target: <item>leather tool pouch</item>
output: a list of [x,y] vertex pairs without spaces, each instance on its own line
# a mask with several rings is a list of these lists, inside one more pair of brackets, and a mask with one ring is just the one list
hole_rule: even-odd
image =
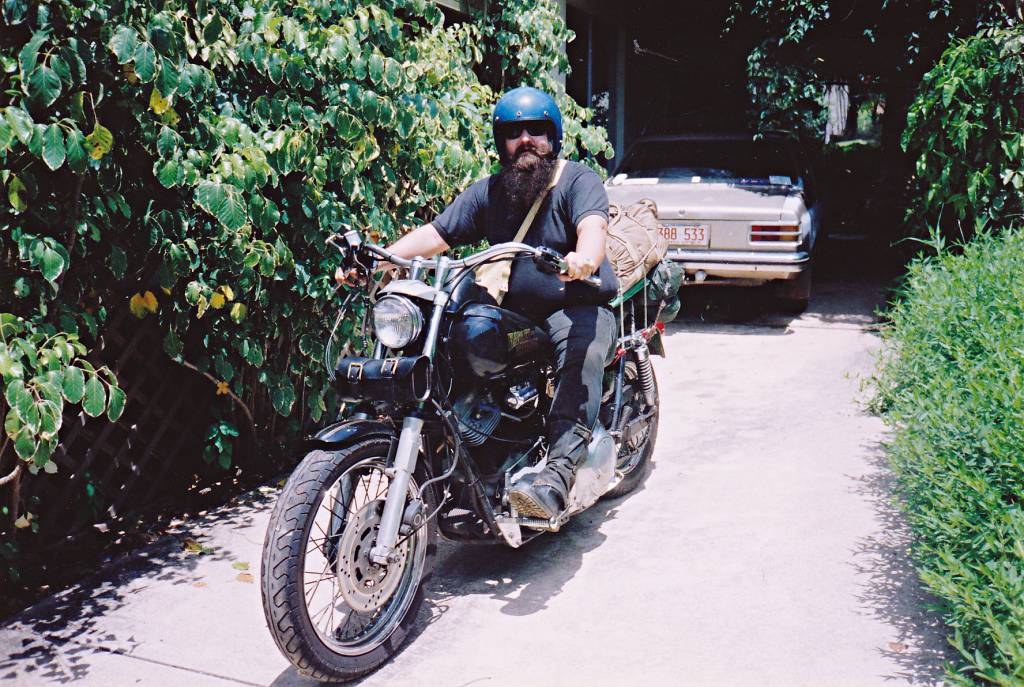
[[430,390],[430,362],[426,355],[381,359],[357,357],[342,358],[338,365],[335,377],[335,385],[343,401],[377,400],[398,403],[423,401],[428,397]]

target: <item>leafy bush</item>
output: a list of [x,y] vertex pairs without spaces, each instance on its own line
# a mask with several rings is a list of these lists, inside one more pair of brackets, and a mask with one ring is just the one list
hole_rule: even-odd
[[1024,96],[1024,27],[1008,29],[989,29],[967,39],[954,41],[922,82],[920,91],[908,114],[908,124],[903,137],[903,147],[916,157],[917,200],[908,210],[907,219],[920,236],[938,227],[944,237],[962,241],[970,238],[978,227],[989,225],[1000,228],[1018,222],[1024,210],[1024,110],[1020,107]]
[[[319,421],[331,403],[321,347],[338,299],[330,276],[335,260],[323,239],[346,224],[365,229],[382,242],[427,219],[496,162],[488,117],[497,93],[473,71],[483,59],[498,59],[490,74],[501,82],[550,83],[548,60],[570,36],[550,1],[530,4],[529,50],[509,39],[513,18],[501,13],[449,28],[430,0],[247,0],[50,1],[4,0],[0,45],[0,268],[0,367],[6,398],[0,405],[6,420],[0,451],[0,475],[14,464],[49,473],[64,405],[80,403],[87,414],[117,417],[127,402],[109,369],[94,370],[87,360],[110,313],[123,307],[159,323],[167,355],[215,379],[224,403],[244,403],[266,450],[286,443],[307,421]],[[567,103],[565,151],[582,156],[608,153],[605,134],[585,125],[589,113]],[[229,467],[236,429],[219,417],[210,429],[206,458]],[[353,322],[345,322],[341,335],[352,335]]]
[[877,400],[895,434],[888,449],[904,490],[906,512],[917,538],[916,553],[923,582],[943,601],[945,619],[954,632],[952,641],[962,655],[964,664],[948,676],[953,683],[967,685],[976,681],[1007,686],[1024,684],[1024,393],[1024,232],[1014,230],[997,239],[986,233],[963,248],[962,256],[946,252],[911,264],[900,302],[892,308],[887,348],[877,374]]

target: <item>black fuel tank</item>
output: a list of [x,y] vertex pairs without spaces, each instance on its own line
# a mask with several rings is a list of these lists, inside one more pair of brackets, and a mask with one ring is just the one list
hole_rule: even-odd
[[489,378],[499,376],[511,367],[537,360],[549,354],[550,342],[545,333],[528,319],[516,313],[496,306],[483,304],[470,304],[463,309],[452,326],[449,339],[449,351],[457,369],[466,371],[477,376]]

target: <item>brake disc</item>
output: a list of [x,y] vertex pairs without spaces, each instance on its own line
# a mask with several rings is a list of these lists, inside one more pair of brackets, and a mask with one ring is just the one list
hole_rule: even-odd
[[385,500],[379,499],[366,503],[347,524],[340,540],[336,572],[340,592],[345,601],[353,610],[363,614],[375,611],[388,601],[400,584],[407,560],[409,545],[406,541],[395,550],[396,560],[383,567],[371,561],[369,555],[378,531]]

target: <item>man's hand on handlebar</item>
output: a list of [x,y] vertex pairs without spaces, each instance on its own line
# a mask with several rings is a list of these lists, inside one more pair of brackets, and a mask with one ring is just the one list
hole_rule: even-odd
[[565,282],[576,280],[584,280],[591,276],[597,269],[597,265],[594,261],[589,259],[574,251],[567,253],[564,257],[564,261],[566,266],[564,274],[558,275],[561,280]]
[[[350,286],[365,285],[368,281],[364,273],[356,268],[348,269],[344,267],[338,267],[334,275],[335,281],[341,286]],[[373,277],[383,285],[385,285],[394,279],[402,277],[402,268],[390,262],[384,261],[377,261],[374,266]]]
[[334,277],[339,286],[355,286],[366,282],[357,268],[352,268],[338,267],[335,272]]

